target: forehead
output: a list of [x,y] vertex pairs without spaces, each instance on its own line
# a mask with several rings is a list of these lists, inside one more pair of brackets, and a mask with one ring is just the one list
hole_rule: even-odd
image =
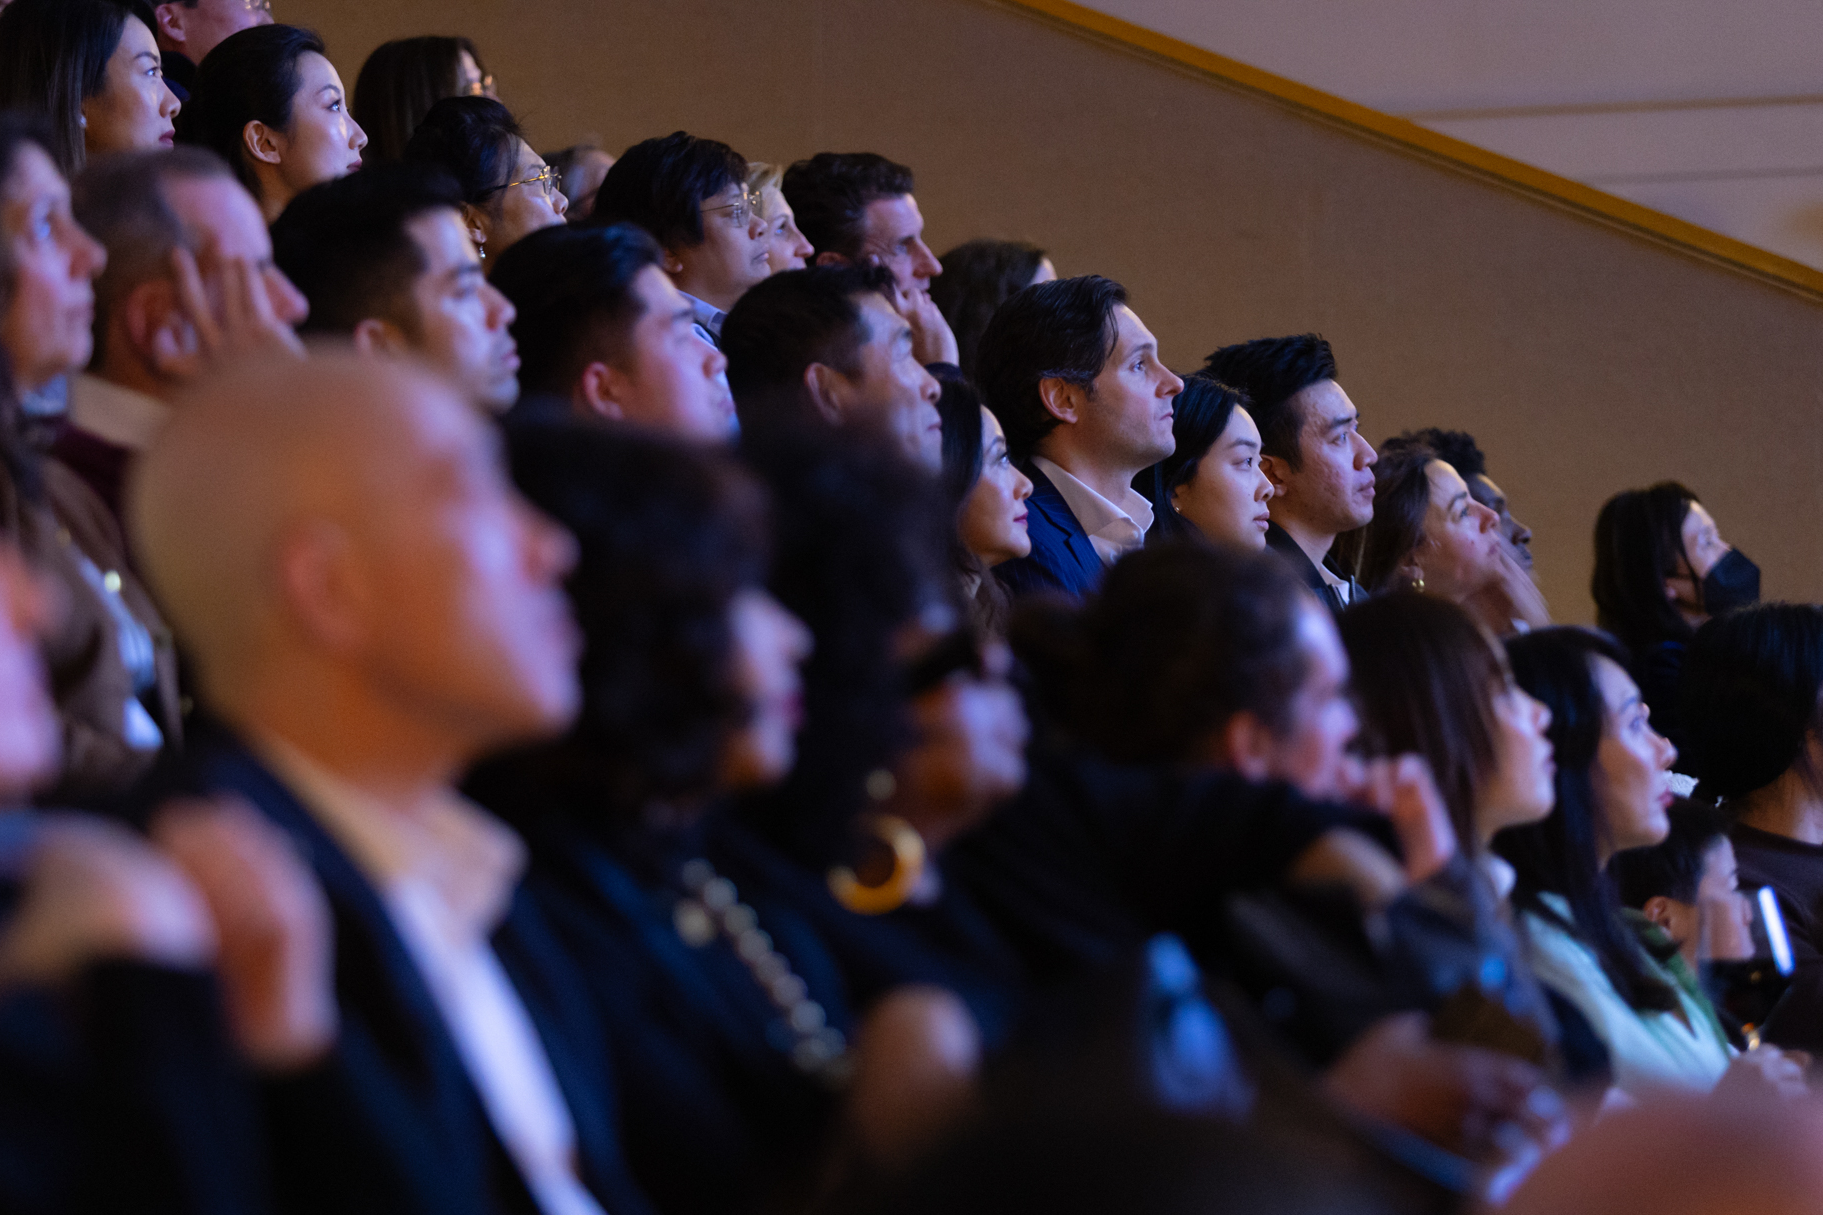
[[316,92],[326,87],[341,88],[341,80],[332,63],[325,57],[313,51],[305,51],[297,60],[300,85],[299,94],[304,95]]
[[984,441],[991,441],[997,439],[1004,440],[1004,430],[996,415],[986,406],[982,406]]
[[1430,486],[1432,504],[1445,506],[1459,495],[1467,494],[1467,485],[1453,466],[1442,460],[1431,460],[1425,468]]
[[158,54],[157,45],[152,31],[137,16],[129,15],[123,24],[120,40],[115,52],[115,57],[132,57],[145,53]]
[[1114,308],[1117,331],[1114,358],[1118,359],[1122,353],[1148,343],[1156,343],[1155,337],[1131,308],[1123,303]]
[[522,139],[516,139],[515,161],[517,166],[522,170],[537,165],[543,165],[542,157],[537,153]]
[[869,236],[877,240],[890,242],[923,232],[924,223],[914,196],[908,194],[889,198],[876,199],[864,208],[864,225]]
[[1618,664],[1604,656],[1597,655],[1591,661],[1596,684],[1608,713],[1616,713],[1630,700],[1639,696],[1638,687],[1630,675]]
[[478,262],[472,243],[457,211],[440,207],[413,218],[406,226],[407,232],[418,246],[426,262],[425,276],[436,276],[457,268]]
[[896,339],[900,332],[909,328],[896,311],[878,294],[870,291],[856,297],[864,323],[868,330],[868,343],[885,345]]
[[166,198],[183,224],[198,233],[224,257],[247,257],[262,262],[271,256],[270,239],[260,211],[247,191],[234,180],[223,178],[180,178],[166,182]]
[[1247,409],[1237,405],[1233,409],[1222,433],[1223,440],[1230,443],[1241,443],[1250,442],[1258,446],[1260,440],[1260,435],[1257,425]]
[[1305,387],[1291,397],[1289,404],[1299,410],[1305,425],[1326,426],[1336,418],[1353,418],[1358,412],[1344,390],[1334,380],[1322,380]]
[[631,293],[642,309],[642,316],[658,315],[667,321],[686,306],[682,296],[669,277],[654,263],[643,267],[636,275],[631,285]]
[[1703,531],[1716,527],[1713,518],[1700,502],[1692,502],[1681,529],[1684,536],[1689,537],[1699,536]]
[[19,146],[12,171],[6,177],[0,197],[11,203],[27,203],[35,201],[46,195],[67,198],[69,194],[68,185],[48,155],[34,143],[27,142]]

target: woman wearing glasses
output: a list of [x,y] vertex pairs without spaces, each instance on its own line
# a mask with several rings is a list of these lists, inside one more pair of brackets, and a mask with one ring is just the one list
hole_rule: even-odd
[[502,252],[532,232],[563,223],[568,204],[561,190],[561,177],[528,145],[515,119],[502,103],[484,96],[448,97],[431,108],[405,148],[404,160],[440,166],[457,181],[464,199],[464,220],[489,272]]
[[354,91],[354,113],[371,138],[370,159],[378,162],[400,160],[413,133],[438,101],[453,97],[484,97],[497,99],[494,76],[488,71],[476,45],[467,37],[425,36],[390,41],[375,49],[361,68]]

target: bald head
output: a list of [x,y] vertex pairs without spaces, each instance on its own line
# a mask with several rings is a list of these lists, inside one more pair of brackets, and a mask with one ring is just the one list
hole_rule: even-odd
[[562,724],[575,705],[573,628],[558,584],[570,561],[569,539],[523,504],[504,479],[492,431],[446,382],[408,364],[367,360],[339,351],[315,351],[303,365],[247,364],[196,385],[142,459],[129,487],[128,524],[145,572],[197,666],[204,694],[219,708],[239,710],[315,689],[432,731],[446,730],[466,748],[532,735]]

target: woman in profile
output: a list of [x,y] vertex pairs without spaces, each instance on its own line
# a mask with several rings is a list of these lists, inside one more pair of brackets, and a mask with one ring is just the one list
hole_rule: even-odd
[[368,137],[349,113],[343,83],[320,38],[310,31],[282,24],[253,27],[231,35],[210,52],[198,69],[190,102],[179,116],[178,135],[184,142],[202,145],[219,154],[258,201],[268,225],[276,219],[295,196],[317,184],[347,176],[360,168]]
[[957,337],[959,367],[973,381],[977,372],[975,361],[980,339],[996,309],[1010,297],[1026,287],[1056,279],[1058,273],[1044,250],[1025,241],[973,240],[952,249],[939,259],[944,272],[931,280],[931,297]]
[[454,97],[434,104],[404,149],[404,160],[440,167],[457,182],[463,197],[463,219],[489,272],[501,254],[531,232],[563,224],[569,203],[562,191],[561,175],[531,148],[514,116],[498,101],[485,97]]
[[1150,538],[1177,538],[1192,536],[1257,551],[1264,549],[1273,485],[1259,466],[1261,435],[1248,409],[1245,395],[1205,375],[1184,376],[1185,388],[1174,401],[1173,433],[1177,444],[1172,455],[1135,479],[1134,487],[1152,501],[1157,521]]
[[954,561],[965,599],[971,604],[977,624],[995,637],[1005,634],[1010,603],[1003,586],[987,573],[997,564],[1030,554],[1031,543],[1026,528],[1026,501],[1032,493],[1032,482],[1011,462],[1003,430],[996,416],[982,404],[979,392],[953,369],[938,365],[935,373],[941,386],[938,408],[942,427],[943,486],[955,507]]
[[357,78],[353,101],[355,118],[371,138],[370,157],[379,163],[400,159],[414,131],[437,102],[449,97],[498,97],[493,76],[487,69],[476,45],[466,37],[423,36],[386,42],[370,53]]

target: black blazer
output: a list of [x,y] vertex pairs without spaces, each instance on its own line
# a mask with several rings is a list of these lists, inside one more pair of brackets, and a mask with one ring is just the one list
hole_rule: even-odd
[[[1290,563],[1305,583],[1333,613],[1338,614],[1348,606],[1337,592],[1323,577],[1309,557],[1287,533],[1274,522],[1268,528],[1266,539],[1268,546]],[[1350,587],[1350,602],[1358,602],[1365,596],[1361,586],[1350,577],[1346,581]]]
[[[532,1215],[537,1209],[523,1179],[496,1134],[432,997],[371,884],[295,796],[228,731],[206,722],[154,786],[159,792],[237,793],[290,833],[326,891],[334,919],[340,1038],[329,1059],[303,1076],[268,1084],[264,1093],[276,1203],[280,1211],[429,1215]],[[494,948],[535,1024],[575,1123],[581,1179],[612,1215],[649,1215],[651,1207],[624,1167],[618,1137],[614,1091],[599,1021],[588,1004],[584,984],[522,889],[493,938]]]
[[1002,563],[993,571],[1013,597],[1044,591],[1059,592],[1079,598],[1097,589],[1105,569],[1087,534],[1053,483],[1028,460],[1021,468],[1035,486],[1028,504],[1027,530],[1033,547],[1029,556]]

